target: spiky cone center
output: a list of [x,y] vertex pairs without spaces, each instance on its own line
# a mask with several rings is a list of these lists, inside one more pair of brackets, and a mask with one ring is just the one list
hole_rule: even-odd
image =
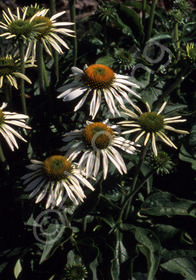
[[138,120],[138,122],[143,130],[147,132],[154,133],[155,133],[163,129],[164,125],[164,120],[163,116],[159,115],[155,112],[146,112],[142,114],[141,114]]
[[47,17],[42,16],[38,16],[33,19],[32,23],[34,27],[35,29],[36,27],[36,32],[38,32],[38,37],[44,37],[48,35],[51,31],[52,27],[52,21]]
[[19,20],[12,21],[8,26],[8,31],[12,34],[13,34],[17,36],[21,36],[30,37],[32,32],[32,25],[29,20],[17,19]]
[[83,80],[84,82],[89,88],[94,89],[104,89],[108,88],[112,85],[114,78],[114,73],[112,69],[107,66],[99,64],[92,64],[85,70],[84,71]]
[[43,164],[43,169],[47,177],[51,180],[53,180],[58,181],[66,178],[67,176],[67,171],[69,174],[72,170],[72,166],[71,162],[67,160],[64,156],[58,155],[54,155],[45,159],[44,163]]
[[66,279],[71,280],[82,280],[86,278],[87,276],[87,270],[85,266],[83,265],[76,264],[66,268]]
[[132,58],[131,53],[130,55],[129,51],[125,50],[123,50],[117,54],[116,57],[117,61],[121,64],[131,64],[133,59]]
[[161,151],[159,151],[157,156],[155,155],[153,155],[152,162],[154,167],[156,168],[160,168],[163,167],[161,168],[167,167],[167,164],[171,162],[170,159],[169,155],[165,152]]
[[5,116],[2,110],[0,110],[0,128],[4,122],[5,118]]
[[0,76],[10,75],[14,72],[16,71],[17,67],[15,62],[12,58],[2,57],[4,58],[0,58]]
[[95,149],[103,149],[107,148],[110,144],[112,138],[113,132],[113,130],[105,124],[97,122],[96,123],[90,124],[85,127],[83,131],[83,138],[88,148],[90,146]]
[[190,60],[195,61],[196,61],[196,48],[194,44],[189,44],[191,45],[187,45],[186,49],[187,51],[187,55]]

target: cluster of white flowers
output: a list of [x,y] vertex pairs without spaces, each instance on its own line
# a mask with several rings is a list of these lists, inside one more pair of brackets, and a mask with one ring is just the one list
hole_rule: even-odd
[[[37,195],[36,204],[46,198],[46,208],[58,206],[68,197],[76,205],[86,197],[81,184],[91,190],[95,190],[87,179],[96,179],[100,171],[103,173],[103,179],[107,178],[110,162],[114,165],[120,174],[126,174],[127,170],[125,162],[119,151],[135,155],[141,145],[145,145],[151,141],[152,152],[157,155],[157,148],[156,137],[171,147],[177,148],[166,134],[165,130],[186,134],[187,131],[175,129],[169,124],[187,121],[179,116],[167,118],[161,115],[166,105],[165,101],[158,111],[152,111],[148,103],[145,104],[147,109],[144,113],[133,101],[133,98],[141,100],[140,94],[131,88],[139,89],[139,86],[131,81],[131,77],[115,73],[110,67],[100,64],[93,64],[89,66],[85,65],[83,70],[76,67],[72,68],[73,81],[58,89],[59,93],[58,98],[62,98],[65,102],[77,99],[74,111],[81,109],[85,103],[89,101],[89,115],[92,120],[96,118],[101,107],[106,104],[111,115],[121,117],[125,115],[129,118],[112,125],[106,117],[102,121],[87,121],[82,129],[66,132],[63,139],[66,144],[60,150],[66,154],[49,156],[43,161],[32,160],[31,164],[26,167],[31,171],[22,177],[26,186],[26,191],[31,191],[30,198]],[[0,35],[8,39],[13,38],[27,42],[25,61],[31,56],[32,65],[36,58],[36,47],[38,42],[42,43],[47,53],[52,56],[51,47],[55,49],[58,53],[62,53],[61,45],[68,49],[68,45],[58,34],[73,36],[73,31],[64,27],[73,23],[55,21],[66,12],[57,13],[50,18],[47,17],[48,9],[40,9],[33,15],[29,16],[31,7],[24,7],[22,17],[18,7],[16,16],[9,8],[7,13],[3,11],[4,22],[0,22],[0,26],[5,32]],[[23,122],[29,117],[21,114],[2,111],[7,106],[4,102],[0,110],[0,132],[12,150],[18,147],[15,137],[25,140],[11,125],[19,126],[23,129],[31,128]],[[9,83],[17,88],[16,76],[31,82],[26,76],[18,71],[17,64],[11,56],[6,57],[0,60],[0,87],[4,86],[2,80],[7,79]],[[131,139],[124,138],[122,134],[136,134],[135,138]],[[120,134],[118,127],[130,127]],[[127,106],[131,106],[133,110],[128,109]],[[123,112],[118,111],[120,106]]]

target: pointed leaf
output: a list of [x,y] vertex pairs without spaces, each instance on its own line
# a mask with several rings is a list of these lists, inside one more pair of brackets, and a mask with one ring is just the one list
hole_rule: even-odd
[[20,259],[18,259],[15,265],[14,270],[14,275],[17,280],[22,270],[21,262]]
[[195,202],[190,200],[182,199],[176,197],[170,193],[166,192],[157,192],[148,196],[147,198],[141,206],[140,214],[143,215],[159,216],[163,216],[172,217],[176,215],[185,216],[189,216],[196,217],[196,206]]
[[161,267],[169,271],[169,272],[176,273],[180,274],[188,280],[195,280],[196,278],[196,263],[192,260],[194,259],[182,258],[176,258],[169,260],[169,261],[162,264],[161,263]]
[[138,241],[140,245],[138,247],[141,251],[146,257],[148,264],[148,276],[147,280],[154,280],[156,272],[157,272],[159,266],[160,258],[160,254],[161,246],[160,242],[158,238],[154,232],[146,228],[136,227],[135,236],[136,240]]

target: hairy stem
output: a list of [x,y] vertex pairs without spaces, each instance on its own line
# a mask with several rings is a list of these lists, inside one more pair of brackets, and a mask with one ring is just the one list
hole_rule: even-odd
[[[20,79],[20,94],[22,106],[23,113],[26,114],[27,114],[26,101],[25,96],[24,79]],[[24,52],[24,45],[23,41],[20,41],[19,44],[19,48],[20,58],[21,68],[20,70],[22,74],[25,74],[25,69]]]
[[76,66],[77,60],[77,44],[76,29],[75,11],[75,0],[69,0],[69,4],[70,14],[71,20],[74,24],[73,29],[74,27],[75,37],[73,37],[73,65]]
[[39,78],[40,92],[44,92],[45,90],[45,84],[44,79],[45,81],[44,74],[44,69],[45,67],[43,59],[43,46],[41,42],[39,40],[38,45],[38,68]]
[[154,21],[154,17],[155,11],[157,0],[152,0],[151,8],[150,13],[150,17],[147,31],[146,40],[147,41],[150,39],[152,32],[153,25]]

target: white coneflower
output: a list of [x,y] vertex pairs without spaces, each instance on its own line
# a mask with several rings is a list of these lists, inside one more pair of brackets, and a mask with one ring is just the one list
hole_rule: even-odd
[[92,65],[84,67],[84,71],[76,67],[72,67],[73,77],[74,75],[74,81],[58,89],[63,92],[57,98],[63,98],[63,101],[70,101],[82,96],[81,100],[79,101],[74,110],[75,112],[82,107],[86,100],[89,95],[91,95],[90,110],[90,115],[94,119],[100,107],[102,99],[103,95],[110,111],[113,116],[116,114],[121,115],[117,108],[115,102],[116,101],[122,106],[124,106],[124,100],[132,104],[132,102],[127,94],[131,94],[139,98],[141,98],[129,87],[134,87],[139,88],[139,86],[129,80],[131,77],[114,73],[112,69],[107,66],[100,64],[92,64]]
[[108,125],[107,120],[104,122],[88,122],[84,129],[79,130],[75,130],[64,135],[63,141],[69,142],[67,145],[61,148],[61,151],[66,151],[66,155],[69,159],[73,160],[79,157],[78,167],[84,170],[87,178],[92,176],[96,177],[100,169],[101,162],[102,163],[103,173],[103,178],[106,179],[108,171],[109,161],[111,161],[115,167],[116,167],[120,174],[126,173],[127,171],[126,166],[122,157],[117,149],[120,149],[132,155],[136,150],[134,143],[120,136],[116,130],[117,125]]
[[146,101],[147,112],[142,112],[138,106],[132,104],[137,114],[134,112],[126,108],[122,108],[124,109],[123,113],[128,116],[129,116],[131,120],[122,121],[117,123],[125,127],[130,127],[130,129],[121,133],[124,134],[129,134],[137,132],[139,134],[134,141],[138,142],[141,137],[145,136],[143,144],[146,145],[151,138],[152,145],[152,150],[157,157],[156,136],[157,136],[164,142],[168,145],[177,149],[175,145],[168,137],[164,132],[164,130],[174,131],[173,132],[185,134],[189,134],[189,131],[179,130],[174,128],[169,125],[175,123],[185,122],[187,119],[181,119],[181,116],[177,116],[168,118],[164,118],[161,114],[165,107],[168,102],[164,102],[158,112],[152,112],[148,103]]
[[3,109],[8,105],[5,103],[4,102],[0,108],[0,133],[4,138],[11,149],[13,152],[14,150],[14,148],[19,148],[15,138],[16,137],[20,139],[25,142],[27,141],[13,128],[13,126],[20,127],[24,129],[30,129],[32,128],[25,124],[25,120],[29,118],[28,116],[23,114],[19,114],[14,112],[3,111]]
[[2,13],[3,13],[4,22],[0,22],[0,28],[1,28],[6,31],[0,35],[1,36],[5,36],[7,40],[8,39],[15,38],[13,39],[25,40],[31,37],[32,35],[33,29],[33,25],[32,25],[30,20],[26,19],[27,10],[28,8],[26,7],[22,13],[22,16],[19,7],[17,7],[16,14],[16,15],[12,13],[10,9],[8,7],[7,14],[4,10]]
[[[4,80],[6,80],[10,85],[16,87],[14,88],[18,89],[17,81],[16,78],[20,78],[31,84],[31,80],[24,74],[20,72],[21,63],[19,59],[16,59],[10,55],[5,56],[7,57],[0,57],[0,89],[3,85]],[[29,61],[26,61],[25,64],[25,68],[29,67],[33,66],[27,62]]]
[[63,50],[61,49],[61,45],[65,47],[66,49],[70,49],[69,48],[68,44],[57,34],[69,36],[73,36],[74,31],[70,29],[64,27],[69,26],[75,24],[71,22],[58,22],[55,20],[67,12],[63,11],[55,14],[51,17],[50,18],[46,16],[49,10],[47,9],[43,9],[39,11],[29,19],[33,27],[33,30],[35,33],[34,39],[30,41],[29,45],[28,46],[25,58],[28,58],[32,52],[32,61],[35,62],[37,42],[41,42],[42,43],[47,53],[51,56],[52,56],[51,47],[55,49],[58,53],[63,53]]
[[73,163],[65,157],[61,155],[52,155],[45,159],[44,161],[32,160],[30,165],[27,165],[27,168],[32,171],[21,178],[26,186],[25,191],[32,191],[29,197],[32,198],[39,193],[36,199],[35,203],[38,203],[42,200],[47,196],[46,204],[46,208],[52,208],[59,205],[67,196],[74,204],[78,205],[80,201],[84,202],[85,195],[83,190],[81,184],[85,185],[88,188],[93,191],[94,189],[92,185],[85,179],[81,173],[81,170],[77,168],[76,164]]

